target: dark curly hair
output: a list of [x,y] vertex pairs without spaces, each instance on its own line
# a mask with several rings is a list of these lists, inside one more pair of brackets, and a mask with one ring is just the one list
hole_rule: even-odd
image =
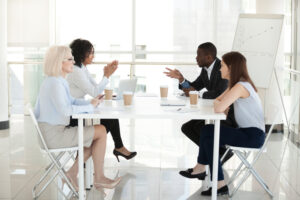
[[79,67],[81,67],[81,65],[84,61],[87,56],[94,51],[94,47],[93,47],[92,43],[87,40],[79,39],[75,39],[70,45],[70,47],[72,51],[72,55],[74,56],[75,64],[76,65]]

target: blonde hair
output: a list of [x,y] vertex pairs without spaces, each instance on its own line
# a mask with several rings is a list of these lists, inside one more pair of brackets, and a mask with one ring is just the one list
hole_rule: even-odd
[[67,46],[62,46],[54,45],[56,46],[51,46],[46,53],[44,60],[44,73],[48,76],[61,76],[62,74],[62,64],[68,53],[71,53],[71,49]]

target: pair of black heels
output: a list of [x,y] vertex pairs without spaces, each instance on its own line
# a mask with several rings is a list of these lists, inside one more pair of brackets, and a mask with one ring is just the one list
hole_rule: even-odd
[[[206,172],[204,172],[197,174],[192,174],[193,170],[194,169],[190,168],[184,171],[180,171],[179,174],[187,178],[198,178],[200,180],[204,180],[207,175]],[[217,195],[229,195],[229,190],[227,185],[225,185],[217,190]],[[211,196],[212,194],[212,189],[211,186],[208,190],[204,191],[201,192],[201,195],[204,196]]]
[[137,152],[132,152],[128,155],[126,155],[114,149],[113,152],[113,153],[116,157],[118,161],[118,163],[119,161],[120,163],[119,156],[123,157],[128,160],[136,156],[137,154]]

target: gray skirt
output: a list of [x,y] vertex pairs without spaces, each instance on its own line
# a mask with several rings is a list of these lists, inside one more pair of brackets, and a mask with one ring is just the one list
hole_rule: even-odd
[[[56,148],[73,147],[78,146],[78,127],[67,127],[64,125],[52,125],[47,123],[41,122],[38,123],[38,124],[48,148]],[[83,127],[84,135],[83,133],[84,147],[90,147],[92,143],[94,135],[94,126],[85,126],[87,127]]]

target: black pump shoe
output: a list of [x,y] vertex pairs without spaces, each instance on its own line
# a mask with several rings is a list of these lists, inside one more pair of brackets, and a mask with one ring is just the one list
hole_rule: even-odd
[[127,159],[128,160],[136,156],[137,154],[137,152],[131,152],[128,156],[114,149],[113,152],[113,153],[116,157],[119,163],[120,161],[118,156],[121,156]]
[[179,174],[187,178],[198,178],[200,180],[204,180],[207,175],[206,172],[204,172],[197,174],[192,174],[193,170],[194,169],[190,168],[185,171],[180,171]]
[[[227,185],[226,185],[222,187],[217,190],[217,196],[222,195],[229,195],[229,190]],[[201,192],[201,195],[206,196],[211,196],[212,194],[212,189],[211,186],[208,190],[204,191]]]

